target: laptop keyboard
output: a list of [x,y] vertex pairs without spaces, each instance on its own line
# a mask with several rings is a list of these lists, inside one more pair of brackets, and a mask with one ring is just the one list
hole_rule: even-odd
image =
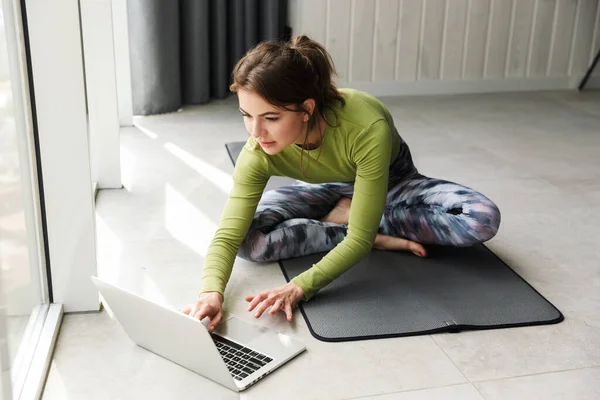
[[213,340],[215,343],[230,372],[235,380],[242,380],[257,370],[273,360],[267,356],[263,354],[238,344],[220,336],[212,335]]

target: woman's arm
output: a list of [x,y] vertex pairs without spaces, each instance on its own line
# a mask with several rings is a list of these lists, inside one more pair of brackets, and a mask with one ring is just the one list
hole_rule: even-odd
[[233,175],[233,187],[223,211],[218,229],[209,247],[204,263],[202,286],[201,292],[219,292],[222,296],[231,274],[236,255],[253,219],[258,204],[268,180],[269,176],[267,160],[256,153],[244,148],[239,155]]
[[308,270],[291,280],[303,289],[306,301],[314,296],[318,290],[325,286],[356,264],[370,252],[376,237],[385,205],[388,188],[388,179],[392,144],[390,130],[386,121],[382,119],[376,122],[361,134],[351,146],[350,154],[357,167],[357,171],[351,208],[347,235],[345,239],[326,255],[323,259]]

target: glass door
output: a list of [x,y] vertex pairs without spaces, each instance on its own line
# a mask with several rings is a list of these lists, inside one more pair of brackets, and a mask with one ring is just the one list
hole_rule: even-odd
[[[8,348],[6,322],[4,299],[1,284],[0,286],[0,400],[8,400],[12,397],[11,386],[10,365]],[[0,263],[0,282],[2,282],[2,266]]]
[[[7,387],[12,386],[13,398],[19,398],[25,384],[27,373],[31,367],[36,344],[48,309],[49,297],[43,254],[43,241],[37,173],[37,165],[29,96],[26,55],[19,2],[15,0],[1,0],[0,15],[0,290],[2,294],[0,306],[0,337],[5,333],[6,339],[0,341],[3,375],[2,388],[6,397]],[[6,381],[6,376],[10,368],[11,386]]]

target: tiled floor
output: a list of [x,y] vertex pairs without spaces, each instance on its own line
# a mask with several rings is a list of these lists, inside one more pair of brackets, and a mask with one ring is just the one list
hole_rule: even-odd
[[[341,343],[323,343],[312,338],[299,312],[291,325],[281,317],[262,317],[258,323],[306,341],[308,351],[240,396],[135,346],[108,313],[66,316],[43,399],[193,399],[342,399],[353,398],[404,399],[600,399],[600,195],[600,93],[574,93],[558,92],[385,99],[411,149],[418,167],[425,174],[456,181],[478,189],[493,199],[504,213],[500,232],[488,245],[564,313],[567,320],[556,325]],[[124,190],[100,191],[97,202],[97,218],[100,276],[150,298],[177,307],[193,300],[199,291],[203,256],[213,234],[230,186],[232,167],[223,146],[227,141],[244,140],[246,135],[233,98],[173,114],[136,119],[139,129],[129,129],[122,135]],[[286,282],[276,264],[257,266],[238,259],[226,293],[226,311],[248,320],[254,320],[246,310],[245,295]]]

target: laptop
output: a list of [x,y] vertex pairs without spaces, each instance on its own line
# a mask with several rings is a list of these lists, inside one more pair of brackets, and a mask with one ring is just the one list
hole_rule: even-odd
[[237,392],[244,390],[307,349],[303,343],[293,338],[245,321],[236,317],[232,317],[223,322],[210,334],[207,328],[209,320],[200,321],[173,309],[165,307],[92,276],[93,281],[110,309],[131,340],[139,346]]

